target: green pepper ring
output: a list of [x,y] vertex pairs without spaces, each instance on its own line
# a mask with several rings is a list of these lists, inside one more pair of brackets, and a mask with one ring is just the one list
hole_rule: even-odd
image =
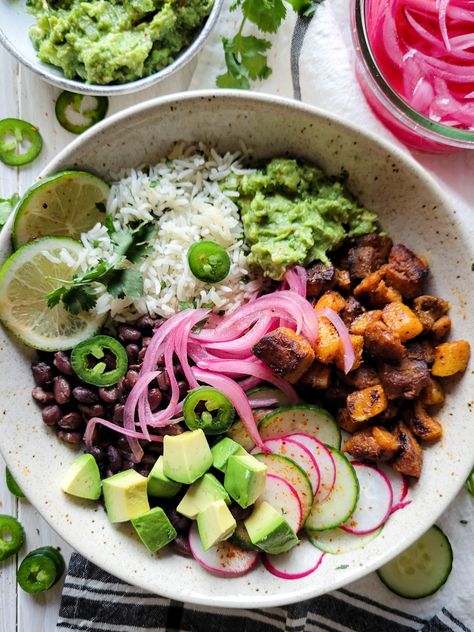
[[4,561],[18,552],[24,544],[25,536],[23,527],[17,519],[11,516],[0,514],[0,561]]
[[33,594],[48,590],[58,581],[56,565],[52,558],[42,553],[31,552],[23,560],[17,570],[17,581],[20,586],[25,592]]
[[72,92],[62,91],[56,100],[55,109],[56,117],[61,126],[68,131],[74,134],[80,134],[85,131],[104,118],[107,113],[109,103],[107,97],[103,96],[93,96],[96,100],[97,104],[95,108],[84,111],[83,116],[89,119],[89,123],[82,125],[76,124],[69,120],[67,114],[67,109],[70,105],[75,111],[79,112],[83,100],[86,96]]
[[[183,415],[185,423],[190,430],[202,429],[205,434],[212,435],[224,433],[228,430],[234,421],[235,413],[235,409],[230,400],[222,393],[215,388],[203,386],[195,389],[189,392],[183,404]],[[196,412],[196,408],[202,401],[205,409],[199,416]],[[210,412],[217,411],[217,415],[214,418]]]
[[[118,340],[109,336],[99,335],[79,343],[71,352],[71,365],[78,377],[86,383],[101,387],[106,387],[114,385],[124,376],[128,368],[128,357],[125,349]],[[99,360],[104,357],[104,350],[110,351],[115,357],[116,365],[115,369],[107,370],[104,362],[98,362],[95,366],[90,368],[88,364],[89,355]]]
[[[26,121],[14,118],[5,118],[0,121],[0,160],[9,166],[23,166],[33,161],[40,153],[43,145],[43,141],[37,127]],[[17,142],[24,140],[26,138],[30,143],[30,147],[23,153],[15,153],[17,146]],[[14,136],[17,141],[6,142],[5,138],[9,136]]]
[[219,243],[209,240],[202,240],[191,245],[187,253],[188,263],[192,274],[198,279],[204,282],[211,283],[216,283],[222,281],[229,273],[231,262],[229,255],[225,249]]

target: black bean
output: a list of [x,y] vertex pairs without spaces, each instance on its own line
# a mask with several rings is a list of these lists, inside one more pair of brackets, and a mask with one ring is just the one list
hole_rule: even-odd
[[143,337],[142,340],[142,347],[148,347],[150,343],[152,338],[150,337]]
[[142,334],[140,330],[135,327],[128,325],[120,325],[118,328],[118,337],[123,341],[131,341],[135,342],[141,339]]
[[42,411],[42,418],[45,423],[50,426],[56,425],[60,420],[62,416],[62,412],[58,405],[54,404],[50,405],[44,407]]
[[143,361],[147,351],[147,349],[148,348],[144,347],[142,348],[141,348],[138,354],[138,361],[142,362]]
[[157,357],[156,362],[156,366],[159,367],[164,367],[165,365],[164,354],[161,354]]
[[49,384],[54,376],[54,371],[53,367],[49,364],[43,361],[39,361],[39,362],[32,364],[31,369],[32,369],[33,377],[37,385],[42,386]]
[[146,453],[150,453],[154,455],[155,457],[156,458],[163,453],[163,443],[161,442],[151,442],[153,443],[149,443],[146,447]]
[[77,432],[58,431],[58,438],[68,443],[75,444],[82,443],[83,433]]
[[139,356],[140,349],[137,344],[130,343],[125,347],[129,362],[129,364],[132,364],[137,363]]
[[112,469],[111,468],[107,468],[105,471],[105,477],[108,478],[114,475],[114,473]]
[[155,322],[150,316],[146,315],[145,315],[141,317],[135,322],[135,326],[141,330],[144,329],[153,329]]
[[153,412],[158,409],[161,404],[163,400],[163,397],[160,390],[157,388],[151,388],[148,393],[148,400],[150,407]]
[[40,403],[45,404],[49,403],[54,401],[54,395],[52,392],[46,391],[40,386],[35,386],[32,390],[32,397]]
[[123,460],[121,455],[117,448],[112,445],[108,445],[106,452],[109,464],[109,468],[115,473],[119,471],[122,465]]
[[[112,420],[115,423],[119,423],[123,422],[123,418],[124,404],[116,404],[113,409],[113,413]],[[121,437],[122,440],[122,438],[126,439],[125,437]],[[128,441],[127,444],[128,446]]]
[[169,376],[166,370],[162,370],[158,375],[156,379],[158,386],[159,387],[161,391],[168,391],[170,387],[170,381]]
[[185,556],[192,557],[192,554],[187,535],[178,535],[172,543],[176,553]]
[[75,412],[66,413],[58,423],[61,428],[69,430],[75,430],[83,426],[83,420],[79,413]]
[[53,365],[62,373],[70,376],[74,374],[68,354],[62,351],[59,351],[54,354]]
[[166,435],[175,436],[183,433],[184,431],[180,424],[176,423],[178,424],[171,425],[164,428],[158,429],[159,434],[164,435]]
[[108,370],[114,370],[116,367],[116,357],[113,353],[106,351],[105,350],[104,355],[104,356],[101,360],[106,366],[107,371]]
[[166,512],[169,519],[171,523],[179,534],[188,532],[192,522],[189,518],[180,514],[173,508],[169,508]]
[[253,510],[253,505],[245,509],[236,504],[232,504],[229,509],[236,521],[242,521],[249,517]]
[[105,454],[103,448],[102,448],[98,446],[92,446],[86,451],[90,454],[94,457],[94,458],[99,464],[103,462],[105,458]]
[[123,462],[122,467],[122,471],[134,468],[136,464],[130,459],[124,459]]
[[96,392],[92,388],[83,386],[78,386],[73,389],[72,394],[74,398],[79,402],[86,404],[92,404],[98,401],[98,396]]
[[189,388],[187,381],[181,380],[179,380],[178,383],[179,392],[180,398],[184,398],[187,395]]
[[105,417],[105,407],[101,404],[94,404],[90,405],[78,404],[78,409],[82,412],[84,417],[88,419],[94,417]]
[[61,405],[65,404],[69,402],[71,398],[71,387],[69,381],[62,375],[58,375],[53,380],[53,389],[56,402]]
[[140,463],[141,467],[142,466],[150,467],[150,470],[155,464],[157,459],[156,455],[148,454],[145,453]]
[[133,370],[129,370],[126,375],[125,378],[125,382],[128,388],[131,390],[138,380],[139,379],[139,375],[138,371]]
[[112,404],[116,402],[118,398],[119,394],[117,386],[112,386],[110,387],[102,387],[98,389],[98,394],[100,399],[107,404]]

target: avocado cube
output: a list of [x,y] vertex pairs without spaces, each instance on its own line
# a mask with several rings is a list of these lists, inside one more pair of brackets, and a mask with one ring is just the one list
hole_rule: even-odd
[[236,528],[236,522],[232,514],[223,500],[217,500],[208,505],[206,509],[198,514],[197,519],[197,525],[203,549],[206,550],[231,536]]
[[100,497],[101,491],[101,482],[99,469],[96,461],[91,454],[82,454],[73,460],[69,467],[62,481],[61,487],[64,492],[85,499],[96,500]]
[[230,438],[226,437],[214,445],[211,449],[213,460],[213,466],[220,471],[225,472],[227,467],[227,462],[230,456],[244,456],[248,454],[246,450],[238,443]]
[[264,491],[267,466],[262,463],[249,454],[245,456],[232,456],[228,459],[224,482],[224,487],[230,495],[241,507],[245,508],[254,503],[257,499]]
[[142,515],[150,510],[147,493],[147,478],[141,475],[132,468],[114,475],[103,480],[103,492],[106,511],[110,521],[114,523],[127,521]]
[[190,486],[177,507],[177,511],[191,519],[196,519],[197,515],[206,509],[208,505],[217,500],[223,500],[227,504],[231,503],[230,497],[225,489],[213,474],[207,472],[204,476],[196,481]]
[[177,532],[169,520],[163,509],[159,507],[155,507],[146,513],[133,519],[131,521],[140,538],[150,553],[154,553],[165,546],[170,542],[176,538]]
[[191,484],[203,475],[212,466],[212,455],[205,435],[202,429],[198,429],[173,436],[167,435],[164,438],[163,449],[163,471],[166,476],[174,481],[187,484]]
[[167,498],[175,496],[180,490],[182,486],[181,483],[174,482],[163,473],[163,456],[160,456],[153,467],[148,476],[147,492],[149,496],[161,497],[165,497]]
[[256,545],[260,549],[270,554],[276,554],[285,552],[297,545],[299,541],[297,536],[290,526],[278,511],[267,502],[263,501],[257,506],[249,517],[243,522],[246,528],[252,544]]

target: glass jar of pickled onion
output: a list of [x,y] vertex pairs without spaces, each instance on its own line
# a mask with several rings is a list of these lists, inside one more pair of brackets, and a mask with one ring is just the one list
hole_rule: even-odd
[[474,149],[474,0],[352,0],[352,31],[357,54],[356,73],[364,94],[371,108],[387,127],[403,142],[412,148],[435,153],[448,152],[458,149]]

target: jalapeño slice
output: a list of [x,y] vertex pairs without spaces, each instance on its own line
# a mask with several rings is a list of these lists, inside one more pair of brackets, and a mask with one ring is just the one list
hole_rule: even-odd
[[42,148],[43,142],[37,127],[30,123],[23,120],[12,118],[0,119],[0,160],[10,166],[23,166],[33,161],[39,154]]
[[[106,116],[108,108],[108,98],[104,96],[88,96],[66,91],[64,91],[57,97],[55,108],[56,117],[61,126],[68,131],[74,134],[80,134],[88,129]],[[90,101],[94,104],[89,105]]]
[[200,387],[189,392],[184,402],[183,409],[184,420],[187,426],[191,430],[201,429],[207,434],[211,435],[224,433],[228,430],[234,421],[235,413],[234,407],[228,398],[218,390],[210,387]]
[[25,537],[22,525],[14,517],[2,514],[0,517],[0,561],[4,561],[11,556],[17,553],[23,545]]
[[[71,361],[72,367],[79,378],[85,382],[96,386],[103,387],[111,386],[117,383],[125,374],[128,368],[128,359],[126,351],[119,341],[109,336],[99,335],[79,343],[71,352]],[[107,367],[110,363],[114,364],[113,368]]]
[[191,272],[198,279],[207,283],[214,283],[222,281],[229,273],[231,263],[229,255],[221,245],[213,241],[207,240],[202,240],[193,244],[188,251],[188,261]]

